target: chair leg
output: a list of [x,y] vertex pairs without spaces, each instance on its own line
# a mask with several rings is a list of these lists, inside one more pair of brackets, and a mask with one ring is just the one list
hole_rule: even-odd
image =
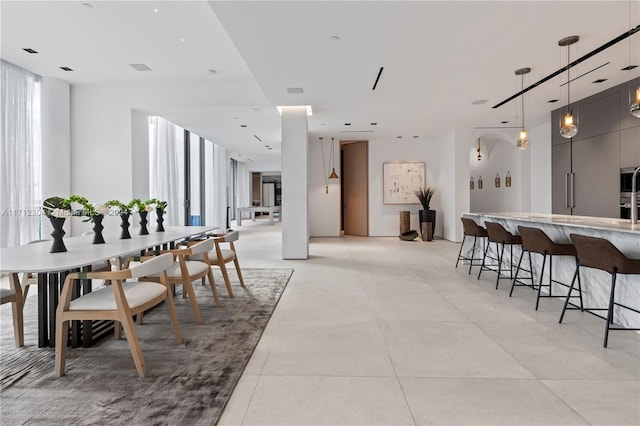
[[479,280],[482,272],[485,267],[485,262],[488,250],[489,250],[490,245],[490,241],[488,241],[484,251],[483,257],[481,265],[477,279]]
[[183,339],[180,328],[174,301],[171,286],[167,286],[167,298],[165,302],[168,310],[171,322],[173,327],[177,342],[182,345]]
[[143,323],[143,318],[144,312],[139,312],[136,316],[136,321],[138,325],[142,325]]
[[610,298],[606,323],[605,329],[604,342],[603,347],[607,348],[608,342],[608,338],[610,326],[613,322],[614,307],[615,295],[615,287],[617,274],[617,270],[615,268],[612,273],[612,282]]
[[517,280],[518,274],[520,270],[521,262],[524,254],[524,250],[522,250],[519,260],[515,275],[509,295],[509,297],[511,297]]
[[146,370],[143,357],[134,323],[132,317],[128,315],[123,315],[120,319],[122,326],[127,337],[127,341],[129,345],[134,361],[135,366],[139,377],[145,377]]
[[57,321],[56,329],[55,368],[55,373],[56,377],[60,377],[64,375],[66,358],[67,345],[66,336],[68,337],[69,321]]
[[203,322],[195,296],[195,293],[191,282],[187,280],[187,281],[183,282],[183,293],[186,293],[191,305],[194,312],[195,318],[197,324],[203,324]]
[[535,289],[535,283],[533,266],[532,261],[531,252],[528,252],[529,264],[530,270],[529,268],[530,274],[531,287],[534,291]]
[[[501,248],[499,257],[498,262],[498,271],[496,281],[496,287],[494,288],[498,289],[499,281],[501,272],[501,268],[503,259],[504,251],[504,243],[502,243],[502,247]],[[497,242],[496,245],[497,247]]]
[[227,289],[229,297],[232,298],[234,297],[233,294],[227,269],[224,262],[221,262],[219,266],[225,282],[225,285]]
[[24,346],[24,330],[23,311],[24,297],[23,299],[21,284],[18,275],[15,273],[11,273],[9,278],[12,283],[11,286],[15,291],[14,299],[11,303],[14,332],[14,338],[16,347],[20,347]]
[[240,283],[242,287],[246,287],[245,286],[242,275],[238,259],[236,253],[236,256],[234,258],[234,263],[239,280]]
[[541,292],[541,290],[543,283],[544,269],[545,267],[547,254],[543,252],[543,262],[540,274],[540,278],[537,295],[535,308],[536,312],[538,309]]
[[461,255],[467,235],[465,234],[463,234],[463,241],[462,241],[458,256],[455,267],[457,268],[459,263],[460,258],[461,260]]
[[580,306],[581,312],[584,312],[583,301],[581,286],[581,278],[578,270],[576,273],[577,273],[578,287],[579,294]]
[[[579,264],[576,264],[576,269],[573,276],[569,290],[566,297],[559,321],[559,323],[562,323],[568,304],[572,292],[576,281],[576,277],[580,278],[579,277]],[[581,294],[581,290],[579,287],[580,295],[580,300],[582,300]]]
[[[212,271],[210,268],[207,274],[214,299],[216,306],[220,306],[220,302],[215,283]],[[204,281],[204,276],[203,279]]]

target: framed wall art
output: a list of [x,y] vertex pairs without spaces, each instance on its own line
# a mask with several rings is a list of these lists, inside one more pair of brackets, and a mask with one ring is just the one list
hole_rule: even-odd
[[426,167],[424,162],[385,162],[383,165],[383,204],[419,204],[419,201],[414,192],[425,187],[426,181]]

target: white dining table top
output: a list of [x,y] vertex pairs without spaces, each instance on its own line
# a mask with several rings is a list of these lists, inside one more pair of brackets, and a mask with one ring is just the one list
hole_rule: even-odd
[[131,234],[131,239],[119,239],[119,235],[104,234],[105,244],[92,244],[94,234],[83,236],[64,238],[67,252],[49,253],[52,245],[51,240],[14,247],[0,248],[0,272],[51,272],[71,270],[117,257],[128,255],[134,252],[217,230],[218,226],[179,226],[177,227],[166,227],[165,232],[155,232],[150,230],[149,235],[137,235]]

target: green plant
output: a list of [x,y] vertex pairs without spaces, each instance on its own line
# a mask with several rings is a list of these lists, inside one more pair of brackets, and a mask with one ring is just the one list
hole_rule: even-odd
[[104,214],[104,212],[96,210],[95,206],[91,203],[85,197],[77,195],[73,195],[68,198],[64,200],[70,207],[72,203],[76,203],[82,205],[82,210],[73,211],[73,216],[84,216],[87,218],[83,221],[93,221],[93,217],[97,215]]
[[428,188],[422,188],[413,192],[419,200],[422,205],[424,210],[430,210],[430,202],[433,196],[436,191],[435,188],[426,187]]
[[110,200],[106,202],[105,201],[104,206],[110,208],[115,208],[118,210],[119,214],[130,214],[131,212],[131,208],[118,200]]
[[145,207],[145,203],[144,203],[138,198],[132,200],[127,204],[127,208],[128,206],[130,212],[141,212],[146,210]]
[[143,203],[146,205],[151,205],[158,209],[159,209],[164,213],[166,213],[167,202],[165,201],[161,201],[155,198],[147,200]]
[[42,205],[43,211],[46,217],[51,218],[57,218],[62,217],[71,216],[70,202],[63,198],[58,196],[53,196],[55,197],[50,197],[45,200]]

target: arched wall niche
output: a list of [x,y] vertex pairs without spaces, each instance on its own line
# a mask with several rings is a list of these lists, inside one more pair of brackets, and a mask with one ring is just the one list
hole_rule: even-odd
[[[473,187],[470,191],[470,212],[521,212],[521,151],[516,147],[515,136],[500,132],[490,132],[482,134],[471,144],[469,156],[470,168],[470,187],[473,181]],[[506,185],[506,176],[511,177],[511,186]],[[478,160],[478,138],[480,142],[480,160]],[[496,179],[499,179],[499,186],[496,186]],[[482,182],[482,188],[480,188],[480,178]]]

